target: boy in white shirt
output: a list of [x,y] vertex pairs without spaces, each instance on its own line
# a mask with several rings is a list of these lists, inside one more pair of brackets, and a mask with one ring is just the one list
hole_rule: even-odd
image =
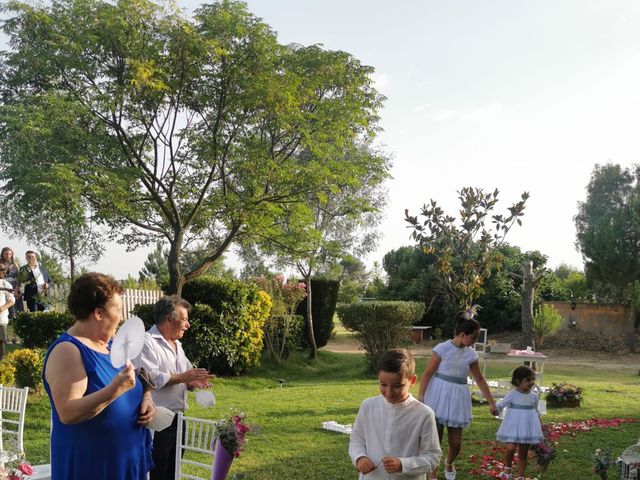
[[389,478],[388,474],[393,473],[397,474],[392,478],[406,480],[425,480],[427,474],[438,466],[442,454],[439,442],[434,414],[432,410],[410,394],[409,389],[416,383],[415,362],[410,353],[404,349],[394,349],[383,353],[378,364],[378,377],[381,395],[363,400],[352,430],[349,443],[349,454],[353,463],[360,473],[360,479],[372,480]]

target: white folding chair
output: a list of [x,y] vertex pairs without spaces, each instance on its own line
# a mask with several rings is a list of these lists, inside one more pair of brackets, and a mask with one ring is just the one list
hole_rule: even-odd
[[24,458],[23,434],[28,391],[28,387],[21,388],[7,387],[0,385],[0,465],[4,466],[4,463]]
[[[216,436],[216,421],[184,416],[182,413],[178,413],[177,427],[175,480],[185,479],[194,480],[210,480],[212,475],[214,455],[214,440]],[[185,466],[189,466],[187,474]]]

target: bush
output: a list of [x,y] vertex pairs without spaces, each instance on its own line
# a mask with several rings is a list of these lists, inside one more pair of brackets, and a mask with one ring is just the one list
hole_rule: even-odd
[[239,375],[251,367],[259,364],[263,343],[263,326],[269,314],[270,302],[269,295],[261,291],[253,284],[231,279],[225,279],[204,276],[184,285],[182,296],[195,306],[190,317],[191,329],[182,340],[186,355],[196,364],[218,374],[228,374]]
[[407,328],[419,321],[422,317],[426,306],[419,302],[382,301],[380,302],[362,302],[338,306],[338,316],[346,329],[357,333],[365,352],[367,368],[370,372],[375,372],[379,356],[389,349],[399,347],[407,336]]
[[299,315],[281,315],[279,316],[269,316],[265,323],[264,332],[265,344],[272,359],[277,362],[287,359],[296,345],[301,345],[304,328],[304,318]]
[[9,362],[6,358],[0,361],[0,385],[11,386],[15,385],[15,377],[16,369],[11,362]]
[[[263,326],[269,314],[270,302],[268,294],[259,291],[256,285],[235,280],[208,276],[202,276],[184,286],[182,296],[192,304],[193,308],[189,316],[190,329],[186,332],[181,341],[186,354],[193,364],[220,375],[239,375],[251,367],[259,364],[263,343]],[[134,314],[140,317],[149,329],[154,323],[152,305],[135,305]]]
[[73,318],[69,313],[49,312],[24,312],[17,315],[15,328],[17,335],[22,339],[24,347],[31,348],[46,348],[62,333],[72,326],[74,322]]
[[533,322],[533,327],[536,345],[535,344],[536,349],[542,347],[545,336],[555,333],[561,325],[563,320],[561,316],[553,305],[542,304],[535,312]]
[[28,387],[34,390],[38,390],[42,383],[42,377],[44,354],[44,350],[40,349],[34,349],[22,348],[14,351],[8,354],[6,359],[15,369],[15,385],[20,388]]
[[132,314],[140,318],[143,322],[146,330],[150,329],[155,323],[154,316],[154,304],[136,304],[132,310]]
[[263,277],[257,278],[255,281],[259,288],[270,295],[271,305],[270,312],[264,327],[264,335],[265,343],[271,359],[277,362],[287,359],[292,349],[303,344],[303,316],[293,315],[301,301],[306,295],[306,287],[304,282],[295,282],[290,279],[285,283],[282,273],[269,278]]
[[[316,278],[311,278],[311,285],[312,307],[313,330],[317,348],[321,348],[327,344],[333,332],[333,320],[336,309],[339,289],[339,281]],[[302,348],[309,348],[308,338],[307,301],[306,297],[299,305],[295,313],[304,317],[303,342]]]

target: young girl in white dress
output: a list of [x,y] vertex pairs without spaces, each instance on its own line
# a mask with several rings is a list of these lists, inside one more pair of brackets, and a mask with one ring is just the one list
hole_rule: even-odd
[[[479,366],[477,352],[471,347],[475,342],[480,330],[480,324],[475,319],[465,319],[456,325],[454,339],[435,345],[429,362],[421,378],[418,398],[434,410],[439,438],[442,442],[444,426],[447,426],[448,449],[445,468],[445,480],[453,480],[457,477],[453,464],[461,449],[463,428],[467,427],[472,420],[471,403],[471,393],[467,384],[467,376],[470,372],[483,395],[487,399],[490,412],[495,415],[497,410],[489,388]],[[429,479],[437,479],[437,468],[430,473]]]
[[505,479],[511,479],[511,473],[514,454],[518,451],[517,480],[522,479],[526,468],[529,446],[541,443],[544,439],[538,409],[538,395],[531,391],[535,381],[535,372],[527,366],[519,366],[513,372],[511,382],[516,388],[510,392],[496,405],[500,411],[507,408],[503,421],[496,435],[497,440],[506,444],[505,471],[498,478]]

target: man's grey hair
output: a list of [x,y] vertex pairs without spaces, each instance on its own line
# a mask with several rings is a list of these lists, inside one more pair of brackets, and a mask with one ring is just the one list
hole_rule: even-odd
[[177,295],[171,295],[167,296],[163,296],[160,300],[158,300],[154,306],[154,320],[156,325],[159,325],[165,321],[169,316],[173,319],[177,319],[177,309],[180,307],[184,307],[189,313],[191,310],[191,304],[186,300]]

